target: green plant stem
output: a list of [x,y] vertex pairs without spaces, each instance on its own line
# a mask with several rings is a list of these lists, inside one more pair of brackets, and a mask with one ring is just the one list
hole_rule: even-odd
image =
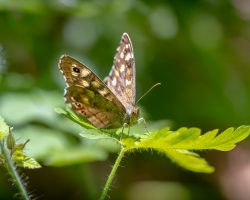
[[5,163],[6,168],[12,179],[12,180],[18,189],[23,199],[28,200],[29,200],[29,196],[27,191],[18,172],[17,171],[13,161],[9,152],[5,146],[3,140],[1,143],[0,141],[1,150],[4,157]]
[[103,189],[100,197],[99,200],[104,200],[106,196],[111,184],[113,180],[118,167],[119,167],[121,161],[124,155],[126,150],[122,147],[120,153],[119,153],[117,158],[116,159],[115,164],[114,164],[112,169],[110,173]]

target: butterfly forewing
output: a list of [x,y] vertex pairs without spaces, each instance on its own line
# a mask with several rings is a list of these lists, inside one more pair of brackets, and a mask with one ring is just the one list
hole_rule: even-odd
[[84,116],[94,125],[99,128],[115,128],[123,126],[123,121],[125,109],[121,102],[117,98],[103,82],[89,69],[87,67],[70,56],[65,55],[60,58],[59,66],[65,78],[67,84],[67,88],[65,90],[65,98],[66,100],[76,112]]
[[127,33],[123,33],[120,43],[116,51],[116,53],[114,59],[113,65],[108,77],[106,77],[104,81],[113,93],[118,97],[121,102],[125,107],[126,108],[132,110],[135,105],[135,97],[136,93],[135,82],[135,65],[133,49],[131,41]]

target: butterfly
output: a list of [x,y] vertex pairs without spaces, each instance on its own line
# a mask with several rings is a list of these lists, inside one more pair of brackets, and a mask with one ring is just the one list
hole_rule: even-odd
[[103,128],[107,129],[124,127],[124,125],[131,125],[136,124],[139,117],[139,108],[135,106],[136,91],[135,74],[136,76],[134,54],[132,44],[128,34],[127,33],[123,33],[113,61],[113,65],[109,74],[103,81],[92,71],[86,66],[75,59],[67,55],[62,55],[59,62],[59,68],[65,79],[67,87],[65,89],[65,100],[75,112],[83,116],[88,119],[88,121],[98,128]]

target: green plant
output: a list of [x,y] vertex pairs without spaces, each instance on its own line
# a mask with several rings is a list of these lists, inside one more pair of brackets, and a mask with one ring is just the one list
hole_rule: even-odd
[[5,167],[9,174],[13,183],[17,188],[19,192],[19,194],[24,200],[30,199],[30,195],[26,188],[26,184],[22,176],[17,169],[19,167],[31,169],[41,168],[40,164],[30,157],[25,155],[24,150],[25,147],[29,140],[23,143],[16,143],[16,142],[11,132],[12,128],[7,125],[2,117],[0,115],[0,164]]
[[170,158],[174,162],[184,168],[193,172],[210,173],[214,172],[214,168],[208,164],[206,160],[193,151],[215,150],[224,151],[230,151],[237,145],[235,144],[246,138],[250,133],[250,126],[241,126],[235,129],[233,128],[229,128],[219,134],[217,129],[201,134],[201,130],[197,128],[180,128],[176,131],[172,131],[168,128],[164,128],[159,130],[154,130],[149,133],[146,131],[136,134],[128,129],[124,130],[120,129],[112,130],[103,130],[97,129],[74,113],[70,110],[55,109],[57,112],[64,115],[70,119],[84,127],[84,131],[79,134],[83,137],[90,139],[110,139],[116,141],[120,146],[120,151],[100,196],[100,200],[105,199],[115,174],[119,166],[124,154],[134,151],[147,150],[153,150],[161,153]]

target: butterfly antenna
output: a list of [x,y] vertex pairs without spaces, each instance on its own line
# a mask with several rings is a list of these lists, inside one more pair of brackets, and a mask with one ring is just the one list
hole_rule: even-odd
[[161,83],[157,83],[152,86],[151,87],[151,88],[146,91],[137,101],[136,104],[143,98],[153,89],[156,87],[161,85]]

